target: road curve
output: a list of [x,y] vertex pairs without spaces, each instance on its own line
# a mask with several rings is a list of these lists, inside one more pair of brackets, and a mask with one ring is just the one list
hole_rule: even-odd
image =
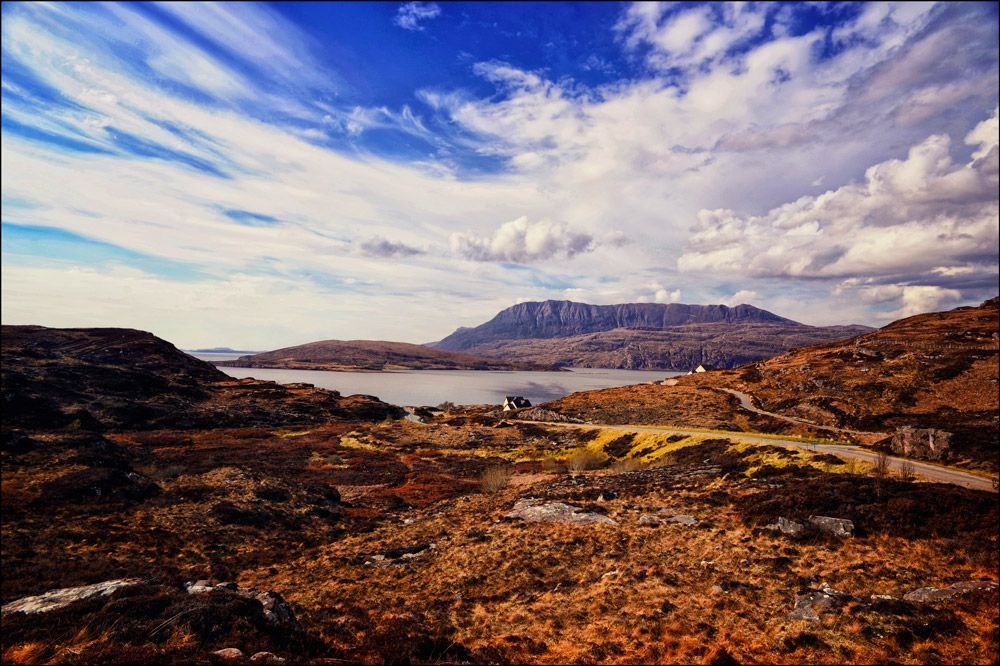
[[[949,468],[941,467],[903,458],[888,457],[889,469],[900,472],[904,464],[911,466],[914,474],[930,481],[953,484],[977,490],[995,491],[992,479]],[[765,436],[743,433],[720,435],[730,439],[746,441],[752,443],[762,443],[815,453],[828,453],[869,463],[874,464],[878,456],[874,453],[853,446],[794,442]],[[648,432],[672,434],[705,435],[703,431],[658,427],[559,423],[536,421],[522,421],[542,425],[593,429],[597,428],[631,432]]]
[[717,390],[729,393],[737,397],[740,401],[742,408],[749,411],[786,421],[810,426],[823,429],[852,434],[870,436],[885,436],[881,433],[876,433],[863,431],[859,431],[817,424],[809,421],[761,410],[753,406],[751,398],[747,395],[739,391],[731,389],[712,387]]

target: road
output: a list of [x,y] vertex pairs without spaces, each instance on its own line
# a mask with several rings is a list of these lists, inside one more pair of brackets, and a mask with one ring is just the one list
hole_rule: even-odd
[[753,406],[751,398],[742,392],[731,389],[723,388],[717,388],[716,390],[727,392],[739,398],[742,408],[749,411],[786,421],[796,423],[807,425],[818,428],[851,434],[870,436],[885,436],[880,433],[876,433],[861,431],[857,431],[836,427],[817,424],[809,421],[761,410]]
[[[994,491],[993,480],[957,470],[941,467],[903,458],[889,457],[888,461],[890,470],[899,472],[905,464],[912,466],[912,472],[916,475],[932,481],[957,485],[977,490]],[[752,443],[764,443],[812,453],[828,453],[869,463],[874,465],[878,454],[849,445],[819,444],[792,442],[763,435],[740,433],[723,435],[729,439],[746,441]],[[592,424],[578,424],[526,421],[542,425],[594,429],[592,428],[608,429],[629,432],[650,432],[671,434],[702,435],[707,434],[702,431],[657,427]]]

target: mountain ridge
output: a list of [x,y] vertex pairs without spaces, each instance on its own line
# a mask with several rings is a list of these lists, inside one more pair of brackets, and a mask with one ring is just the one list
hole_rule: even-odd
[[789,325],[805,325],[747,304],[735,306],[644,303],[626,303],[610,305],[598,305],[568,301],[545,300],[520,303],[503,310],[481,326],[460,328],[441,340],[427,345],[434,348],[452,351],[462,351],[478,344],[500,340],[567,337],[622,328],[645,327],[656,329],[685,325],[724,322],[731,323],[777,323]]

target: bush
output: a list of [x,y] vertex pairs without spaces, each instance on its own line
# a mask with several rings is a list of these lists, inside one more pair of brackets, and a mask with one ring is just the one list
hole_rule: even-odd
[[614,474],[618,474],[640,470],[647,466],[634,458],[626,458],[621,460],[616,461],[609,466],[609,471]]
[[566,465],[568,470],[573,473],[585,470],[597,469],[603,466],[606,462],[606,458],[599,454],[589,450],[582,450],[569,457],[566,461]]
[[488,468],[480,475],[480,487],[482,492],[489,493],[496,492],[507,486],[512,474],[510,467],[497,465]]

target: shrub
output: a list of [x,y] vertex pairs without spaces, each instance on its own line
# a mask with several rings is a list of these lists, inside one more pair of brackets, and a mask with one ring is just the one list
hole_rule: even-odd
[[883,479],[888,476],[890,458],[886,452],[880,451],[877,455],[874,464],[875,465],[872,473],[876,478]]
[[621,460],[616,461],[609,466],[609,471],[614,474],[618,474],[640,470],[647,466],[634,458],[626,458]]
[[568,470],[573,473],[585,470],[597,469],[605,464],[606,458],[599,454],[589,450],[582,450],[570,456],[566,461],[566,465]]
[[905,482],[910,482],[914,480],[916,476],[916,471],[914,463],[908,460],[902,463],[899,470],[899,479]]
[[507,485],[512,475],[511,469],[507,466],[498,465],[489,467],[481,474],[480,479],[481,484],[480,487],[482,492],[489,493],[497,492]]

